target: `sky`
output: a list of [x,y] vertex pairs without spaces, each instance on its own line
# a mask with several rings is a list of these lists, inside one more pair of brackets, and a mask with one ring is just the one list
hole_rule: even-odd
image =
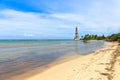
[[72,39],[74,38],[75,28],[77,25],[79,32],[79,37],[84,35],[86,34],[109,35],[111,34],[120,32],[120,0],[0,0],[0,39]]

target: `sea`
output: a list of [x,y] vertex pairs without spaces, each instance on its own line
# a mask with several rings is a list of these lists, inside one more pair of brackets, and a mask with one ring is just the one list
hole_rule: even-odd
[[[53,40],[49,39],[47,40],[0,40],[0,80],[6,80],[6,78],[8,78],[15,75],[15,74],[19,74],[19,75],[24,73],[28,71],[28,70],[32,70],[38,67],[40,67],[51,63],[55,61],[64,56],[69,55],[83,55],[83,56],[91,53],[103,47],[104,47],[105,42],[103,41],[98,41],[92,40],[94,41],[88,41],[84,43],[83,41],[77,41],[65,39],[61,39]],[[65,57],[68,58],[70,57]]]

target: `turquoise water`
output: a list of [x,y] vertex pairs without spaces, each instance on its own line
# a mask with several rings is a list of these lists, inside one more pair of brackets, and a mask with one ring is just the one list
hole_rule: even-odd
[[0,80],[5,80],[6,77],[12,76],[16,74],[20,74],[26,72],[28,70],[36,68],[50,63],[63,56],[68,55],[72,55],[76,54],[79,55],[84,55],[89,54],[89,53],[94,51],[104,46],[104,41],[89,41],[86,43],[81,42],[83,41],[66,40],[0,40]]

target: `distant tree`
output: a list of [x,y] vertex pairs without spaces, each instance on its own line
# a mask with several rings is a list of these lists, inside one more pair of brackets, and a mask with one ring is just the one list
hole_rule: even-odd
[[103,34],[101,37],[102,39],[106,39],[106,38]]
[[113,41],[116,41],[120,39],[120,33],[116,34],[113,34],[107,37],[109,39]]
[[120,39],[120,33],[116,34],[114,34],[107,36],[101,35],[103,36],[94,35],[86,34],[83,36],[82,37],[83,40],[106,40],[115,41],[119,41]]

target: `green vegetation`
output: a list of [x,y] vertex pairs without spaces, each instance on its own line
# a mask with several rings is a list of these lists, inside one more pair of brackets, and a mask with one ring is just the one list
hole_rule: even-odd
[[81,40],[101,40],[114,41],[120,41],[120,33],[116,33],[118,34],[113,34],[109,36],[103,36],[105,35],[100,36],[96,35],[92,35],[86,34],[86,35],[81,37]]
[[116,34],[113,34],[109,36],[107,36],[107,39],[109,39],[113,41],[115,41],[120,40],[120,33]]
[[84,37],[83,35],[81,39],[84,40],[105,40],[106,38],[104,35],[100,36],[96,35],[92,35],[86,34]]

